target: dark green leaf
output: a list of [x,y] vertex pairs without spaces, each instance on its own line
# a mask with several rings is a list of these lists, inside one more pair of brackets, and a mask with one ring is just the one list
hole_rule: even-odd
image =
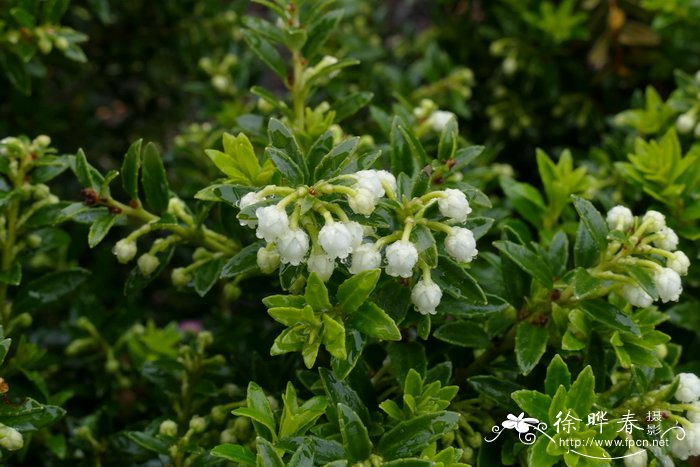
[[202,297],[207,294],[217,281],[218,280],[224,265],[224,259],[220,257],[213,259],[197,269],[194,275],[194,287],[196,292]]
[[334,373],[341,379],[345,379],[357,364],[362,354],[366,341],[360,332],[350,328],[347,333],[345,341],[346,349],[346,358],[344,359],[332,358],[331,365]]
[[370,421],[368,409],[361,400],[356,391],[343,381],[337,378],[330,370],[323,368],[319,368],[319,372],[324,390],[329,399],[329,403],[327,410],[331,419],[338,420],[337,405],[341,403],[351,408],[360,418],[366,426]]
[[521,372],[524,375],[529,374],[539,361],[544,354],[546,349],[549,334],[546,328],[540,326],[536,326],[527,322],[523,322],[518,325],[516,333],[515,347],[516,359]]
[[579,417],[583,417],[588,414],[595,400],[595,380],[591,366],[586,366],[573,383],[568,392],[566,402],[566,407],[574,410]]
[[259,461],[262,461],[262,465],[266,467],[285,467],[285,464],[277,453],[273,445],[267,440],[261,437],[256,437],[256,443],[258,452],[257,457]]
[[221,278],[228,278],[237,276],[257,269],[257,252],[262,246],[262,242],[255,242],[245,247],[228,261],[222,268]]
[[259,58],[286,83],[287,78],[287,74],[284,60],[273,46],[269,42],[253,32],[248,30],[249,31],[243,31],[243,38],[248,45]]
[[148,143],[145,148],[143,155],[143,160],[142,173],[141,177],[146,199],[151,208],[158,213],[163,213],[167,210],[170,193],[165,169],[157,148],[154,143]]
[[488,336],[481,326],[473,322],[461,321],[455,321],[442,324],[433,334],[434,337],[445,342],[462,347],[485,348],[490,344],[490,340]]
[[580,216],[583,223],[600,252],[604,251],[607,247],[607,241],[608,227],[605,220],[597,209],[593,206],[591,202],[577,196],[573,195],[574,205]]
[[168,455],[168,450],[169,444],[166,442],[144,432],[126,431],[126,436],[137,444],[146,449],[157,453],[161,455]]
[[493,243],[499,250],[516,264],[524,271],[530,275],[550,290],[553,286],[552,274],[547,263],[540,257],[524,246],[508,241],[497,241]]
[[339,419],[339,423],[343,444],[351,462],[358,462],[363,461],[368,458],[371,453],[372,448],[367,429],[362,422],[357,414],[349,407],[342,403],[338,403],[337,408]]
[[108,213],[99,217],[91,224],[88,235],[88,242],[90,247],[93,248],[101,242],[108,233],[116,221],[118,216]]
[[265,151],[266,155],[271,159],[283,177],[292,185],[299,185],[304,183],[304,175],[301,168],[299,166],[287,153],[280,149],[273,147],[268,147]]
[[412,369],[416,371],[424,378],[427,371],[427,359],[425,353],[425,348],[419,342],[398,342],[396,343],[390,343],[387,347],[392,372],[401,385],[405,382],[408,372]]
[[456,118],[452,117],[448,121],[441,133],[438,148],[438,160],[444,161],[452,159],[456,152],[458,143],[458,128]]
[[364,107],[369,104],[373,97],[373,94],[369,92],[360,92],[347,95],[334,104],[333,109],[336,113],[334,121],[337,123],[353,115]]
[[548,412],[551,402],[551,397],[533,390],[519,390],[512,393],[512,398],[527,415],[529,417],[533,417],[541,421],[548,420]]
[[523,388],[523,387],[511,381],[493,376],[475,376],[468,379],[468,383],[479,393],[485,396],[497,404],[499,408],[513,412],[517,411],[518,407],[513,401],[511,397],[512,393]]
[[14,304],[14,313],[19,314],[25,312],[31,312],[35,313],[41,310],[41,308],[61,299],[77,289],[81,285],[91,276],[90,272],[84,269],[78,268],[70,269],[49,273],[29,283],[21,289],[16,298]]
[[138,181],[139,174],[141,163],[142,139],[140,139],[131,144],[124,158],[121,169],[122,183],[124,189],[131,199],[135,200],[139,198]]
[[0,283],[16,286],[20,284],[22,276],[22,267],[20,261],[15,261],[8,269],[0,272]]
[[244,446],[229,444],[222,444],[217,446],[210,451],[213,456],[218,457],[247,466],[251,466],[255,465],[256,458],[254,453],[251,450]]
[[314,171],[314,180],[328,179],[337,175],[347,166],[359,143],[359,137],[353,137],[345,140],[335,147],[327,154],[323,157]]
[[571,375],[567,366],[560,355],[556,354],[548,366],[545,381],[545,390],[548,395],[554,396],[559,386],[562,385],[568,390],[571,383]]
[[413,455],[418,453],[428,445],[454,429],[460,417],[459,413],[443,411],[424,415],[400,423],[383,435],[378,444],[379,451],[386,460],[390,460]]
[[638,327],[631,319],[615,306],[602,300],[587,300],[579,303],[579,307],[593,320],[615,330],[623,332],[629,332],[638,336],[642,336]]

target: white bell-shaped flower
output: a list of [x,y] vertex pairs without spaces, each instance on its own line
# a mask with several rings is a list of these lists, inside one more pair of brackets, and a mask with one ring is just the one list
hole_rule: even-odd
[[673,254],[673,258],[667,261],[667,267],[673,270],[682,276],[687,275],[690,264],[690,260],[684,252],[680,251],[674,251]]
[[648,294],[640,287],[631,285],[626,283],[621,290],[622,297],[626,299],[632,305],[637,307],[644,308],[650,306],[653,302],[653,298]]
[[414,285],[411,294],[411,300],[418,312],[425,315],[432,315],[436,314],[436,308],[440,303],[442,296],[442,289],[429,278],[423,278]]
[[335,269],[335,260],[329,256],[322,252],[315,252],[310,255],[307,261],[307,268],[310,273],[315,272],[323,282],[328,281]]
[[606,219],[608,226],[611,230],[620,230],[624,231],[629,229],[633,225],[634,217],[630,209],[624,206],[618,205],[610,209],[607,214]]
[[268,242],[273,242],[289,230],[289,221],[286,211],[282,208],[276,205],[261,207],[256,209],[256,216],[258,219],[258,224],[256,234],[257,238],[263,238]]
[[402,277],[406,278],[411,277],[418,258],[418,251],[412,242],[400,240],[393,243],[386,248],[385,254],[387,262],[386,273],[394,277]]
[[462,191],[455,189],[447,189],[443,191],[443,197],[438,199],[438,207],[443,216],[447,217],[461,223],[466,221],[468,214],[472,211],[465,195]]
[[324,251],[332,258],[339,258],[343,259],[349,256],[352,250],[353,239],[353,235],[345,224],[337,222],[333,222],[325,225],[320,231],[318,237],[319,242]]
[[681,278],[677,272],[670,268],[662,268],[654,273],[654,279],[657,291],[662,302],[666,303],[670,301],[678,301],[678,300],[683,289],[681,283]]
[[445,248],[448,254],[458,261],[461,262],[471,262],[478,253],[476,246],[476,241],[472,231],[468,229],[460,227],[453,227],[445,240]]
[[277,249],[279,253],[281,262],[286,264],[290,264],[295,266],[302,263],[309,249],[309,236],[303,229],[290,229],[277,239]]
[[349,268],[348,268],[351,274],[357,274],[367,270],[379,268],[381,263],[381,254],[377,250],[373,244],[367,243],[354,248],[352,255],[351,264]]

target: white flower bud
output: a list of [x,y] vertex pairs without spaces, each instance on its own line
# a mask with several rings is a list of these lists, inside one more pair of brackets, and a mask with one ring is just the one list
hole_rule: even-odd
[[122,239],[117,242],[113,248],[113,252],[117,258],[120,263],[124,264],[132,260],[135,256],[137,252],[137,246],[132,240]]
[[147,276],[151,275],[158,267],[160,263],[158,258],[150,253],[147,253],[140,256],[137,263],[141,273]]
[[411,242],[401,240],[395,242],[388,246],[385,253],[387,262],[386,273],[394,277],[402,277],[407,278],[412,276],[414,268],[418,259],[418,252],[416,248]]
[[350,233],[352,238],[351,243],[351,247],[355,248],[361,245],[364,235],[364,230],[362,225],[357,222],[353,221],[349,221],[344,223]]
[[432,315],[436,314],[436,308],[440,303],[442,296],[442,291],[439,286],[429,279],[420,279],[415,285],[411,293],[411,300],[418,312],[424,315]]
[[40,135],[35,138],[33,142],[36,146],[41,147],[47,147],[49,146],[51,142],[51,138],[49,136],[45,135]]
[[629,229],[633,225],[634,217],[630,209],[624,206],[618,205],[608,211],[606,218],[608,226],[611,230],[620,230],[624,231]]
[[360,187],[361,188],[355,188],[355,194],[351,196],[347,196],[348,203],[353,212],[366,216],[370,216],[376,207],[377,197],[368,189]]
[[[240,210],[242,210],[263,200],[261,198],[258,192],[249,192],[242,197],[239,201],[238,206]],[[246,226],[250,228],[255,228],[257,225],[257,220],[253,219],[249,220],[239,218],[239,222],[241,226]]]
[[438,199],[438,203],[439,209],[443,216],[447,217],[461,223],[466,221],[468,214],[472,211],[464,193],[462,191],[455,189],[445,189],[442,197]]
[[309,236],[301,229],[290,229],[281,236],[277,242],[277,249],[279,253],[281,262],[286,264],[299,265],[304,259],[309,249]]
[[385,192],[380,179],[376,170],[362,170],[355,173],[356,183],[352,186],[357,189],[362,188],[369,190],[375,198],[377,198],[384,196]]
[[694,403],[700,399],[700,378],[696,375],[692,373],[680,373],[678,376],[679,380],[679,384],[674,397],[679,401],[685,403]]
[[454,227],[446,238],[445,241],[445,248],[448,254],[458,261],[461,262],[471,262],[478,253],[476,246],[476,241],[472,231],[468,229],[460,227]]
[[359,246],[353,249],[351,266],[348,268],[351,274],[357,274],[364,271],[379,268],[381,263],[381,254],[377,250],[373,244],[367,243]]
[[681,460],[688,460],[689,457],[699,455],[700,453],[700,424],[694,423],[690,428],[685,428],[685,437],[679,440],[677,436],[671,436],[671,454]]
[[24,442],[22,434],[14,428],[0,424],[0,447],[1,447],[10,451],[15,451],[20,449],[24,446]]
[[692,403],[691,402],[691,406],[688,410],[686,414],[686,419],[695,424],[700,424],[700,401],[696,401]]
[[516,72],[518,67],[518,63],[516,58],[512,56],[507,56],[503,61],[501,65],[503,71],[505,75],[510,76]]
[[673,270],[682,276],[687,275],[690,264],[689,259],[685,253],[681,251],[675,251],[673,254],[674,258],[667,261],[667,267]]
[[649,210],[644,216],[642,220],[643,223],[648,223],[648,231],[654,233],[666,226],[665,220],[665,216],[661,213],[653,210]]
[[380,181],[385,191],[386,191],[388,187],[391,192],[396,193],[397,189],[397,182],[395,176],[391,173],[385,170],[376,170],[376,175]]
[[275,248],[271,248],[261,247],[257,252],[257,264],[261,271],[266,274],[270,274],[275,271],[278,267],[280,263],[280,255]]
[[352,252],[353,235],[344,223],[333,222],[325,225],[320,231],[318,238],[320,244],[324,251],[332,258],[339,258],[344,259]]
[[189,424],[189,428],[193,430],[196,433],[201,433],[205,430],[207,425],[206,421],[203,417],[195,415],[190,420]]
[[435,132],[441,132],[452,118],[456,118],[455,114],[451,112],[441,110],[437,110],[431,113],[426,122]]
[[634,306],[638,307],[643,308],[650,306],[653,302],[653,298],[648,294],[640,287],[627,284],[625,284],[622,288],[620,292],[623,298],[625,298],[628,302]]
[[625,452],[624,463],[625,467],[647,467],[648,463],[648,455],[646,450],[634,447]]
[[286,211],[276,205],[256,208],[256,216],[258,219],[258,224],[256,234],[257,238],[263,238],[268,242],[273,242],[286,233],[289,229],[289,223]]
[[696,122],[695,116],[690,113],[684,113],[679,116],[676,121],[676,127],[679,133],[686,134],[693,130]]
[[309,272],[315,272],[324,283],[331,277],[335,267],[335,260],[324,253],[312,253],[307,260],[307,267]]
[[657,291],[662,302],[666,303],[670,301],[678,301],[679,298],[682,291],[681,279],[678,273],[672,269],[668,268],[663,268],[654,273],[654,279]]
[[185,268],[176,268],[172,270],[171,276],[171,280],[174,286],[179,287],[185,286],[190,280],[190,275],[186,272]]
[[677,235],[671,228],[667,227],[663,227],[656,234],[659,238],[655,239],[653,243],[656,247],[669,251],[675,251],[678,245],[679,239]]
[[178,433],[178,428],[177,423],[172,420],[164,420],[159,427],[159,433],[164,436],[176,437]]

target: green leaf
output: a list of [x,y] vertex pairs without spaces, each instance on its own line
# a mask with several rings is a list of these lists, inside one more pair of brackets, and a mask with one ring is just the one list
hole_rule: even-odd
[[641,337],[641,333],[638,327],[631,319],[615,306],[602,300],[586,300],[579,303],[579,308],[587,314],[591,319],[604,325],[614,330],[631,333]]
[[430,444],[454,429],[460,417],[459,413],[443,411],[424,415],[400,423],[383,435],[378,444],[378,450],[387,461],[416,454]]
[[266,297],[262,300],[264,305],[269,308],[282,307],[291,307],[302,308],[306,305],[306,301],[304,297],[299,295],[289,295],[287,294],[283,295],[273,295]]
[[584,199],[574,195],[573,197],[574,205],[591,237],[595,243],[599,251],[602,252],[607,248],[607,241],[608,227],[606,222],[598,210],[594,207],[592,203]]
[[258,452],[257,455],[257,465],[265,467],[285,467],[285,465],[281,458],[271,443],[267,440],[261,437],[256,437],[256,443]]
[[537,227],[542,226],[542,218],[547,209],[539,191],[529,184],[516,182],[509,178],[501,177],[501,186],[508,199],[513,205],[516,211],[522,215],[529,223]]
[[521,390],[513,392],[512,398],[528,416],[536,418],[541,421],[545,421],[548,420],[548,411],[552,401],[550,396],[538,392],[533,390]]
[[370,302],[364,302],[356,311],[349,316],[348,320],[348,324],[368,336],[382,340],[393,341],[397,341],[401,339],[401,334],[395,322],[387,313],[374,303]]
[[630,277],[632,277],[646,293],[650,295],[654,300],[658,300],[658,294],[653,276],[653,274],[647,269],[627,264],[625,268]]
[[334,123],[338,123],[353,115],[370,103],[374,95],[370,92],[359,92],[350,94],[336,101],[332,109],[335,113]]
[[392,372],[401,385],[403,385],[410,370],[412,369],[416,371],[424,378],[427,371],[427,359],[425,353],[425,348],[419,342],[398,342],[396,343],[391,343],[387,346],[387,350],[390,360],[390,364]]
[[89,271],[79,268],[75,268],[49,273],[29,283],[19,291],[15,299],[13,309],[16,314],[27,312],[37,313],[44,307],[63,298],[74,291],[88,279],[92,275]]
[[93,177],[95,169],[91,167],[87,160],[86,156],[83,150],[79,149],[75,157],[75,173],[81,186],[87,188],[91,188],[97,192],[100,188],[100,181],[94,179]]
[[141,163],[142,139],[140,139],[131,144],[123,160],[121,171],[123,188],[133,201],[139,199],[138,183],[138,179]]
[[116,221],[118,216],[108,213],[99,217],[91,224],[88,235],[88,241],[90,248],[93,248],[101,242],[108,233]]
[[168,183],[165,170],[157,148],[154,143],[148,143],[145,148],[143,156],[143,162],[141,178],[145,194],[146,200],[152,209],[159,213],[164,213],[167,209],[170,195]]
[[305,293],[305,299],[315,312],[329,311],[333,308],[329,300],[328,291],[324,283],[316,273],[312,272],[308,278]]
[[274,47],[265,39],[249,30],[243,31],[243,37],[245,41],[254,53],[276,74],[286,83],[287,81],[287,73],[284,60]]
[[497,241],[493,243],[501,252],[515,263],[523,270],[549,289],[553,287],[552,273],[547,263],[539,256],[527,248],[523,246],[510,241]]
[[558,231],[553,237],[551,241],[547,257],[552,269],[553,273],[556,277],[561,277],[568,270],[569,248],[569,243],[567,235],[564,231]]
[[525,376],[532,371],[546,351],[547,342],[549,337],[547,329],[541,326],[536,326],[527,322],[521,322],[518,326],[516,332],[515,347],[516,359],[521,372]]
[[293,455],[288,464],[288,467],[305,467],[314,465],[314,459],[315,455],[313,443],[309,441],[306,441],[300,445]]
[[432,271],[432,277],[435,283],[439,285],[445,292],[455,298],[474,304],[487,305],[486,295],[476,279],[462,267],[446,256],[440,256],[438,267]]
[[368,458],[371,453],[372,448],[367,429],[362,422],[357,414],[349,407],[342,403],[338,403],[337,408],[339,420],[340,431],[345,449],[351,462],[358,462],[363,461]]
[[[417,248],[420,258],[425,262],[428,267],[433,268],[438,267],[438,252],[434,236],[433,235],[429,228],[423,225],[416,225],[411,232],[411,241]],[[421,171],[417,176],[425,176],[425,172]]]
[[329,370],[325,368],[319,368],[319,373],[324,390],[329,399],[329,404],[327,408],[328,415],[331,420],[339,420],[339,415],[337,411],[337,406],[340,402],[352,409],[360,418],[365,425],[369,424],[370,419],[368,408],[364,405],[356,391],[345,382],[339,379]]
[[545,390],[547,395],[554,396],[559,386],[562,385],[568,390],[571,384],[571,376],[568,367],[560,355],[556,354],[548,366],[545,381]]
[[509,380],[492,376],[475,376],[468,379],[468,383],[480,394],[486,397],[497,404],[501,409],[513,412],[517,411],[518,407],[511,398],[511,394],[516,391],[523,389],[523,387]]
[[455,117],[451,117],[441,132],[438,148],[438,152],[437,156],[438,160],[449,160],[453,158],[457,150],[458,142],[458,125]]
[[413,157],[418,163],[420,167],[422,167],[427,164],[429,160],[426,152],[418,137],[413,130],[412,127],[401,124],[399,125],[399,129],[407,142]]
[[574,264],[579,267],[591,267],[596,263],[599,257],[599,253],[595,241],[591,236],[584,223],[580,223],[578,229],[574,249]]
[[225,153],[229,158],[236,169],[244,174],[251,182],[255,180],[262,169],[250,141],[246,135],[242,133],[235,137],[229,133],[224,133],[223,138],[223,145]]
[[168,455],[168,449],[169,445],[168,443],[149,434],[143,432],[127,431],[126,436],[140,446],[150,451],[152,451],[162,455]]
[[273,434],[276,433],[276,422],[268,399],[260,386],[251,381],[248,386],[247,393],[247,407],[234,410],[233,414],[250,417],[264,426]]
[[22,267],[20,261],[14,261],[8,270],[0,271],[0,283],[16,286],[20,284],[22,276]]
[[345,329],[343,324],[324,313],[322,316],[323,328],[323,343],[331,355],[336,358],[343,359],[347,358],[345,346]]
[[244,446],[229,444],[221,444],[212,449],[210,452],[213,456],[221,458],[247,466],[255,465],[256,460],[256,456],[251,450]]
[[358,330],[352,329],[348,329],[345,339],[346,353],[346,358],[344,359],[332,358],[331,365],[333,372],[341,379],[345,379],[355,367],[360,359],[366,343],[366,341]]
[[490,344],[490,340],[488,336],[481,326],[473,322],[461,321],[453,321],[441,325],[433,334],[434,337],[442,341],[455,345],[463,347],[485,348]]
[[13,53],[4,53],[0,52],[0,66],[5,70],[7,78],[14,87],[27,97],[31,92],[31,78],[30,78],[27,66],[18,56]]
[[349,163],[352,156],[357,148],[359,141],[359,137],[353,137],[347,139],[336,146],[327,154],[321,160],[314,170],[314,180],[329,179],[339,174]]
[[266,155],[271,159],[278,170],[281,174],[292,186],[299,185],[304,183],[304,174],[298,164],[284,151],[278,148],[272,147],[268,147],[265,151]]
[[403,173],[411,175],[416,171],[416,165],[414,159],[403,134],[401,130],[403,124],[400,118],[397,115],[392,121],[390,133],[391,153],[390,161],[392,169],[397,173]]
[[224,259],[220,257],[212,259],[197,269],[194,275],[194,286],[195,290],[200,297],[205,296],[218,280],[224,265]]
[[595,380],[591,366],[586,366],[573,383],[570,388],[567,395],[566,404],[567,408],[574,410],[579,417],[583,417],[588,414],[595,400]]
[[262,247],[263,243],[259,241],[246,246],[234,256],[223,266],[220,278],[228,278],[237,276],[257,269],[257,251]]
[[59,407],[51,405],[44,405],[31,398],[25,398],[22,402],[17,405],[0,404],[0,417],[2,423],[15,429],[21,432],[31,432],[36,431],[57,421],[65,415],[65,410]]
[[381,269],[371,269],[354,275],[339,286],[336,296],[341,308],[348,313],[354,312],[367,300],[374,289],[380,276]]
[[577,268],[574,273],[573,282],[573,287],[575,299],[580,300],[587,298],[600,292],[604,288],[607,283],[607,281],[591,276],[585,268]]

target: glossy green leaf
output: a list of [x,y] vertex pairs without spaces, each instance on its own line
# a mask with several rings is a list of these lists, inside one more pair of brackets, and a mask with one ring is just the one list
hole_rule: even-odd
[[25,312],[37,313],[44,307],[53,303],[65,297],[74,291],[87,280],[92,275],[89,271],[79,268],[75,268],[49,273],[27,284],[20,291],[17,295],[14,302],[13,311],[17,314]]
[[579,303],[579,308],[587,314],[591,319],[612,329],[623,332],[629,332],[641,337],[641,333],[637,325],[625,314],[615,306],[602,300],[586,300]]
[[442,341],[461,347],[486,348],[491,342],[488,336],[481,326],[473,322],[461,321],[448,322],[440,326],[433,334],[434,337]]
[[315,455],[314,451],[314,447],[312,443],[307,441],[301,444],[297,450],[295,451],[288,464],[288,467],[305,467],[314,465],[314,459]]
[[242,465],[247,466],[255,465],[256,460],[256,456],[251,450],[244,446],[227,443],[228,444],[222,444],[215,447],[210,451],[213,456],[225,459],[232,462],[236,462]]
[[400,423],[383,435],[378,444],[378,450],[387,461],[416,454],[428,445],[454,429],[460,417],[459,413],[443,411],[424,415]]
[[266,155],[271,159],[278,170],[285,179],[292,185],[304,184],[304,174],[297,162],[284,151],[278,148],[272,147],[268,147],[265,151]]
[[347,139],[336,146],[327,154],[321,160],[314,170],[314,180],[329,179],[339,174],[349,163],[352,156],[357,148],[359,141],[359,137],[353,137]]
[[267,40],[249,30],[247,31],[243,31],[243,37],[245,41],[254,53],[276,74],[286,83],[287,78],[287,74],[285,62],[277,50]]
[[122,180],[122,184],[125,191],[133,201],[139,199],[139,192],[138,185],[139,173],[141,165],[142,139],[140,139],[131,144],[124,158],[121,169]]
[[368,458],[371,453],[372,448],[367,429],[356,413],[349,407],[342,403],[338,403],[337,408],[339,419],[340,432],[343,440],[343,444],[351,462],[358,462],[363,461]]
[[458,141],[458,128],[456,118],[452,117],[448,121],[444,128],[442,129],[438,146],[438,160],[443,161],[452,159],[457,151]]
[[8,269],[0,272],[0,283],[16,286],[20,284],[22,277],[22,266],[19,261],[15,261]]
[[583,417],[588,414],[596,398],[595,391],[595,380],[592,367],[586,366],[571,386],[568,392],[566,401],[567,407],[575,411],[579,417]]
[[261,467],[286,467],[284,463],[272,444],[267,440],[261,437],[256,437],[257,455],[257,465]]
[[595,243],[599,251],[604,251],[607,247],[607,241],[608,227],[604,218],[591,202],[577,196],[573,196],[574,205],[591,237]]
[[224,259],[220,257],[210,260],[195,271],[193,281],[195,290],[200,297],[206,295],[219,279],[224,263]]
[[374,303],[370,302],[364,302],[357,310],[348,317],[348,324],[368,336],[383,340],[392,341],[396,341],[401,339],[401,334],[395,322],[387,313]]
[[553,286],[552,273],[547,263],[539,256],[526,247],[510,241],[497,241],[493,243],[499,250],[516,264],[523,270],[550,290]]
[[352,313],[360,307],[367,300],[377,284],[381,271],[380,269],[371,269],[352,276],[340,285],[336,294],[340,307],[348,313]]
[[108,233],[117,220],[117,216],[111,213],[107,213],[99,217],[91,224],[88,235],[88,243],[91,248],[93,248],[101,242]]
[[527,322],[522,322],[517,327],[515,343],[515,348],[516,360],[522,374],[527,375],[532,371],[545,353],[549,334],[546,328],[541,326],[536,326]]
[[142,165],[142,171],[141,178],[146,200],[151,208],[158,213],[163,213],[167,210],[170,193],[165,169],[157,148],[154,143],[148,143],[144,149]]
[[340,402],[352,409],[360,418],[365,425],[369,424],[369,412],[367,408],[364,404],[355,390],[345,382],[341,380],[329,370],[324,368],[320,368],[319,373],[324,390],[329,400],[329,404],[327,410],[331,419],[338,420],[339,416],[337,410],[337,406]]
[[315,312],[329,311],[333,308],[329,300],[328,291],[325,284],[315,272],[313,272],[308,276],[305,292],[305,299]]
[[240,275],[257,269],[257,252],[262,246],[262,242],[255,242],[245,247],[234,256],[222,267],[221,278],[226,278],[235,277]]
[[374,95],[370,92],[359,92],[350,94],[336,101],[333,107],[333,111],[335,111],[335,117],[334,121],[338,123],[353,115],[370,103]]
[[366,343],[365,339],[359,331],[354,329],[348,329],[345,339],[346,351],[346,358],[342,359],[334,358],[331,361],[331,366],[335,374],[341,379],[345,379],[355,367],[360,359]]
[[387,348],[392,372],[401,385],[403,385],[410,370],[412,369],[416,371],[424,378],[427,371],[427,359],[425,353],[425,348],[419,342],[398,342],[389,344]]
[[548,366],[545,381],[545,388],[546,394],[553,396],[560,385],[564,386],[568,390],[571,384],[571,376],[568,367],[560,355],[556,354]]
[[548,412],[551,402],[551,397],[533,390],[520,390],[514,392],[512,395],[513,400],[517,403],[520,408],[526,413],[528,417],[532,417],[545,422],[548,418]]

